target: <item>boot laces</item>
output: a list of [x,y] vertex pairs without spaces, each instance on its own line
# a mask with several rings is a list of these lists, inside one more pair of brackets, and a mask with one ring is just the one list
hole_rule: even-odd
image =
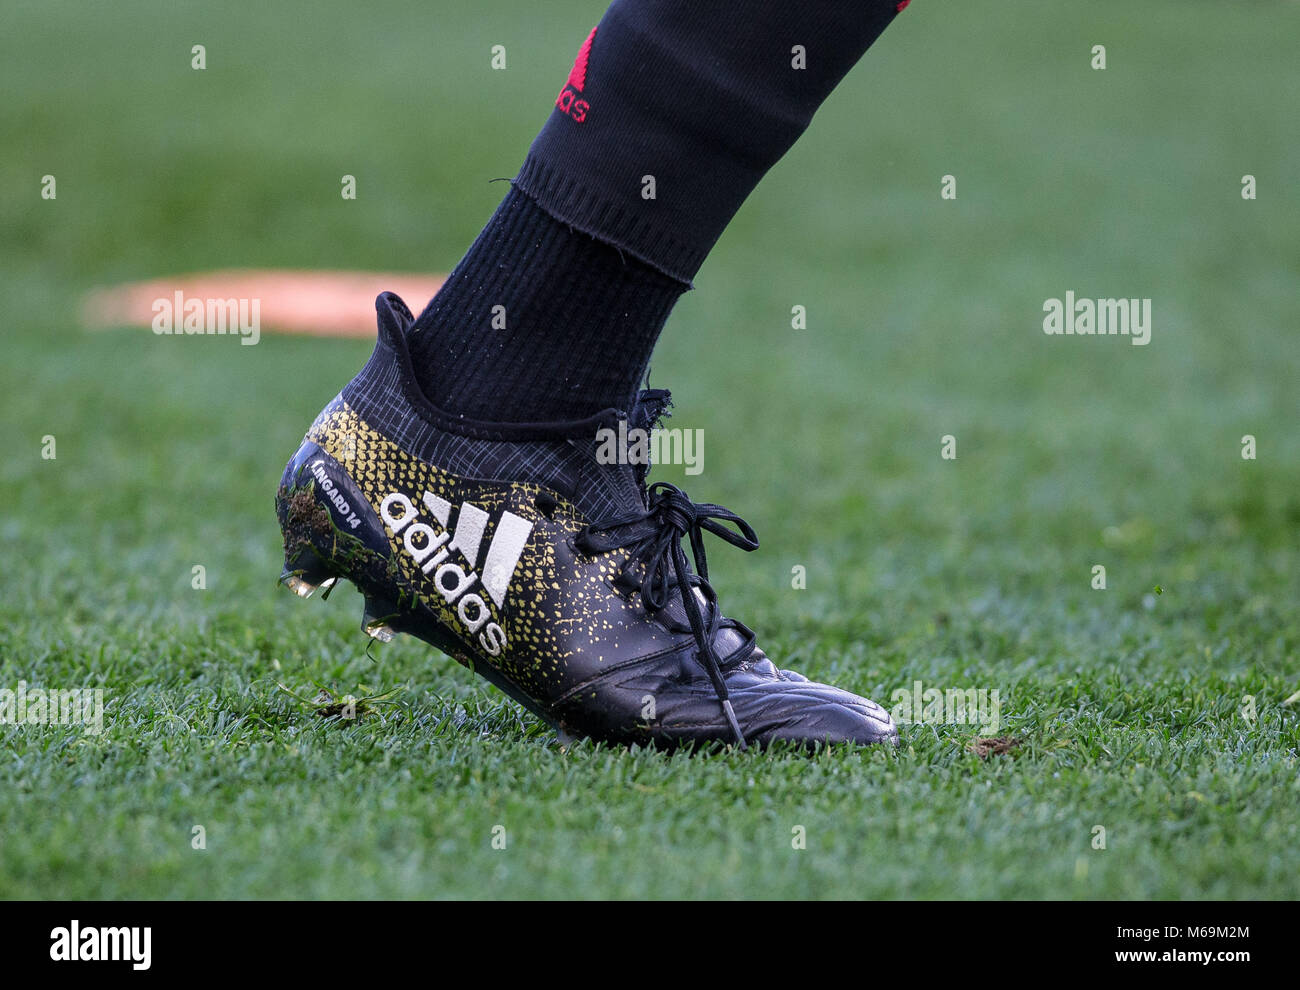
[[[748,748],[733,708],[713,641],[721,620],[716,593],[709,583],[704,538],[706,532],[748,552],[758,548],[758,539],[752,527],[741,517],[717,504],[692,502],[683,490],[667,482],[658,482],[646,488],[647,508],[586,527],[577,535],[579,550],[598,553],[627,548],[629,556],[618,573],[620,583],[640,572],[639,590],[644,608],[652,614],[666,607],[677,588],[703,665],[711,681],[731,729],[741,749]],[[694,565],[693,572],[683,549],[683,540],[689,541]]]

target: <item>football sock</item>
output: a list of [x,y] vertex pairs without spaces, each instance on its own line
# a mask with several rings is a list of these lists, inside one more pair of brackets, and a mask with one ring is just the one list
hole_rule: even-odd
[[581,419],[608,408],[627,409],[648,364],[650,353],[676,299],[688,286],[551,216],[527,195],[513,187],[475,242],[421,316],[408,340],[417,379],[428,397],[443,410],[475,420],[514,423]]
[[628,409],[671,308],[750,191],[807,127],[817,108],[908,0],[811,0],[795,8],[783,3],[715,4],[689,0],[615,0],[585,42],[506,199],[418,321],[409,341],[418,381],[435,405],[469,418],[501,422],[531,422],[581,418],[611,407]]

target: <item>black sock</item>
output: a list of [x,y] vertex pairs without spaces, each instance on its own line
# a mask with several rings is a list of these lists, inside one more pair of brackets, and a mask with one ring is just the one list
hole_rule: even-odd
[[446,411],[490,422],[534,422],[581,419],[607,408],[628,409],[649,361],[650,354],[676,299],[688,286],[553,218],[525,194],[513,188],[434,299],[419,317],[408,340],[417,379],[429,400]]
[[609,407],[627,407],[669,311],[750,191],[799,136],[831,90],[904,6],[908,0],[809,0],[797,6],[773,2],[736,5],[685,0],[616,0],[583,44],[548,121],[533,144],[511,192],[419,321],[410,343],[420,385],[436,405],[471,418],[510,423],[581,418]]
[[908,0],[803,0],[799,3],[753,0],[739,4],[693,0],[615,0],[583,45],[548,121],[535,140],[515,182],[551,214],[634,255],[682,281],[691,282],[704,259],[752,189],[803,132],[826,97],[905,6]]

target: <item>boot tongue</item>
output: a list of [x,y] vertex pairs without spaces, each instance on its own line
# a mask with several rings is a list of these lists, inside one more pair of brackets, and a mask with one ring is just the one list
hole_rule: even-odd
[[646,440],[644,448],[645,456],[644,460],[636,465],[639,486],[644,489],[651,466],[649,459],[650,447],[648,441],[649,435],[659,424],[662,419],[669,417],[672,404],[671,395],[667,389],[647,389],[640,392],[629,414],[628,421],[629,432],[635,429],[644,432]]
[[[640,392],[627,415],[621,430],[618,417],[612,417],[596,438],[586,461],[584,487],[588,494],[600,493],[600,497],[608,500],[608,508],[592,518],[596,523],[642,512],[648,507],[646,481],[652,464],[648,460],[650,444],[636,445],[632,430],[642,430],[648,436],[670,413],[672,405],[670,393],[662,389],[648,389]],[[691,631],[680,587],[674,587],[661,614],[678,633]],[[744,643],[744,637],[731,623],[717,629],[713,643],[717,655],[724,660],[735,653]],[[711,607],[699,591],[695,590],[700,609],[708,622]],[[628,445],[622,458],[618,456],[624,442]],[[634,463],[616,463],[619,459]]]
[[640,391],[629,415],[629,426],[649,430],[653,429],[661,419],[671,415],[669,411],[672,406],[671,393],[665,389],[646,389]]
[[672,403],[670,393],[663,389],[648,389],[640,392],[625,417],[612,416],[593,438],[584,464],[583,489],[595,498],[593,522],[599,522],[646,510],[646,480],[651,467],[649,460],[649,434],[668,413]]

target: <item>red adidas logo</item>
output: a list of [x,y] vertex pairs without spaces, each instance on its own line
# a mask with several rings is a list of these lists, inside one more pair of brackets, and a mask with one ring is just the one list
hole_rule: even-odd
[[584,89],[588,62],[592,44],[598,28],[593,27],[579,51],[564,87],[556,98],[555,106],[580,124],[586,119],[589,103],[579,97]]

